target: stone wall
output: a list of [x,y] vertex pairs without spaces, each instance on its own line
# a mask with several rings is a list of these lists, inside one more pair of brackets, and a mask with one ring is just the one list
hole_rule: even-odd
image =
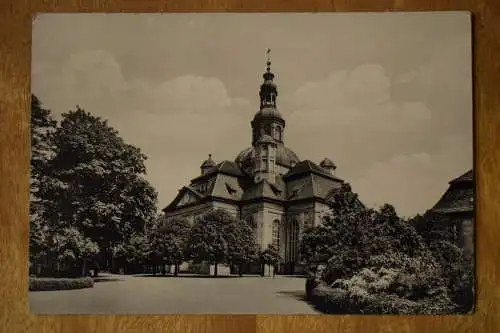
[[323,220],[324,217],[330,214],[331,210],[327,204],[316,202],[314,206],[314,219],[313,217],[314,223],[313,221],[314,226],[318,226],[318,225],[322,224]]

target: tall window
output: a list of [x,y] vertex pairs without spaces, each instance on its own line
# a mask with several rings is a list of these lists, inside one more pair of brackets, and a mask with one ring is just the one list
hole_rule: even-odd
[[277,139],[280,141],[282,141],[282,128],[278,126],[276,129],[277,135]]
[[273,221],[272,234],[272,243],[278,250],[280,246],[280,222],[279,220],[275,220]]
[[266,135],[270,135],[270,136],[272,135],[271,131],[271,127],[270,125],[266,125],[265,128],[265,133]]

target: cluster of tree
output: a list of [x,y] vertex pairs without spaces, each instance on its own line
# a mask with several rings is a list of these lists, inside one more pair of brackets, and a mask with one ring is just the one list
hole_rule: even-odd
[[445,313],[470,310],[473,298],[462,295],[472,295],[472,271],[470,258],[465,257],[462,250],[454,244],[453,237],[445,227],[447,218],[430,213],[408,221],[398,217],[393,207],[387,204],[376,210],[363,207],[357,199],[357,194],[353,193],[350,187],[347,183],[334,195],[330,205],[333,214],[325,219],[322,225],[310,228],[303,234],[302,254],[316,280],[310,279],[306,288],[313,299],[315,287],[322,294],[322,301],[329,300],[323,311],[341,313]]
[[135,236],[144,234],[145,226],[152,223],[156,218],[156,205],[157,195],[154,189],[144,178],[146,156],[137,148],[124,142],[116,130],[109,126],[106,121],[92,115],[79,107],[61,115],[61,120],[57,123],[52,117],[50,111],[44,108],[36,96],[32,96],[31,109],[31,152],[30,263],[35,267],[40,267],[42,271],[36,269],[37,273],[54,275],[58,272],[68,275],[86,275],[89,269],[89,263],[96,263],[95,270],[98,266],[110,268],[112,249],[117,246],[132,241]]
[[[226,264],[238,268],[238,273],[242,275],[244,265],[259,262],[263,265],[276,265],[279,261],[278,251],[271,245],[263,251],[259,251],[256,245],[253,231],[247,222],[236,218],[228,212],[222,209],[213,209],[208,211],[195,221],[192,227],[185,219],[175,218],[168,220],[161,218],[143,235],[134,235],[131,240],[115,247],[114,256],[120,263],[120,267],[127,267],[128,272],[140,270],[145,266],[161,267],[165,275],[165,265],[174,265],[174,275],[179,274],[179,267],[183,262],[202,263],[202,262],[214,265],[214,276],[218,275],[218,264]],[[153,268],[153,273],[157,272]]]
[[87,275],[91,268],[97,273],[99,269],[112,270],[123,269],[130,272],[143,272],[146,267],[163,267],[167,264],[175,266],[175,275],[179,270],[179,266],[183,261],[208,262],[213,264],[226,263],[239,266],[259,260],[263,263],[272,264],[278,261],[277,252],[272,246],[262,252],[257,251],[251,227],[246,222],[237,220],[224,210],[211,210],[191,226],[183,218],[167,222],[157,214],[157,195],[154,189],[144,178],[146,157],[138,148],[126,143],[106,121],[87,112],[79,107],[61,115],[60,122],[54,120],[49,109],[44,108],[36,96],[32,95],[31,112],[31,153],[30,256],[31,272],[43,275]]

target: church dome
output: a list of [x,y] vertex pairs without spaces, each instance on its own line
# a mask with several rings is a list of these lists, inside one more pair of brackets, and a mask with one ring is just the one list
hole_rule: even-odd
[[278,119],[283,120],[283,118],[281,114],[276,107],[264,107],[258,111],[255,115],[254,118],[254,122],[255,120],[266,119]]
[[[300,161],[297,155],[290,149],[281,144],[276,147],[276,163],[283,166],[290,168],[294,165]],[[236,158],[235,161],[240,167],[246,170],[254,165],[255,151],[255,147],[250,147],[240,152]]]

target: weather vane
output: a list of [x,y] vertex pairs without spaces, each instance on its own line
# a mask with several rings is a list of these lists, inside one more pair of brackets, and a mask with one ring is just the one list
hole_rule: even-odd
[[271,50],[272,49],[268,48],[266,54],[267,52],[267,61],[270,62],[270,54]]

